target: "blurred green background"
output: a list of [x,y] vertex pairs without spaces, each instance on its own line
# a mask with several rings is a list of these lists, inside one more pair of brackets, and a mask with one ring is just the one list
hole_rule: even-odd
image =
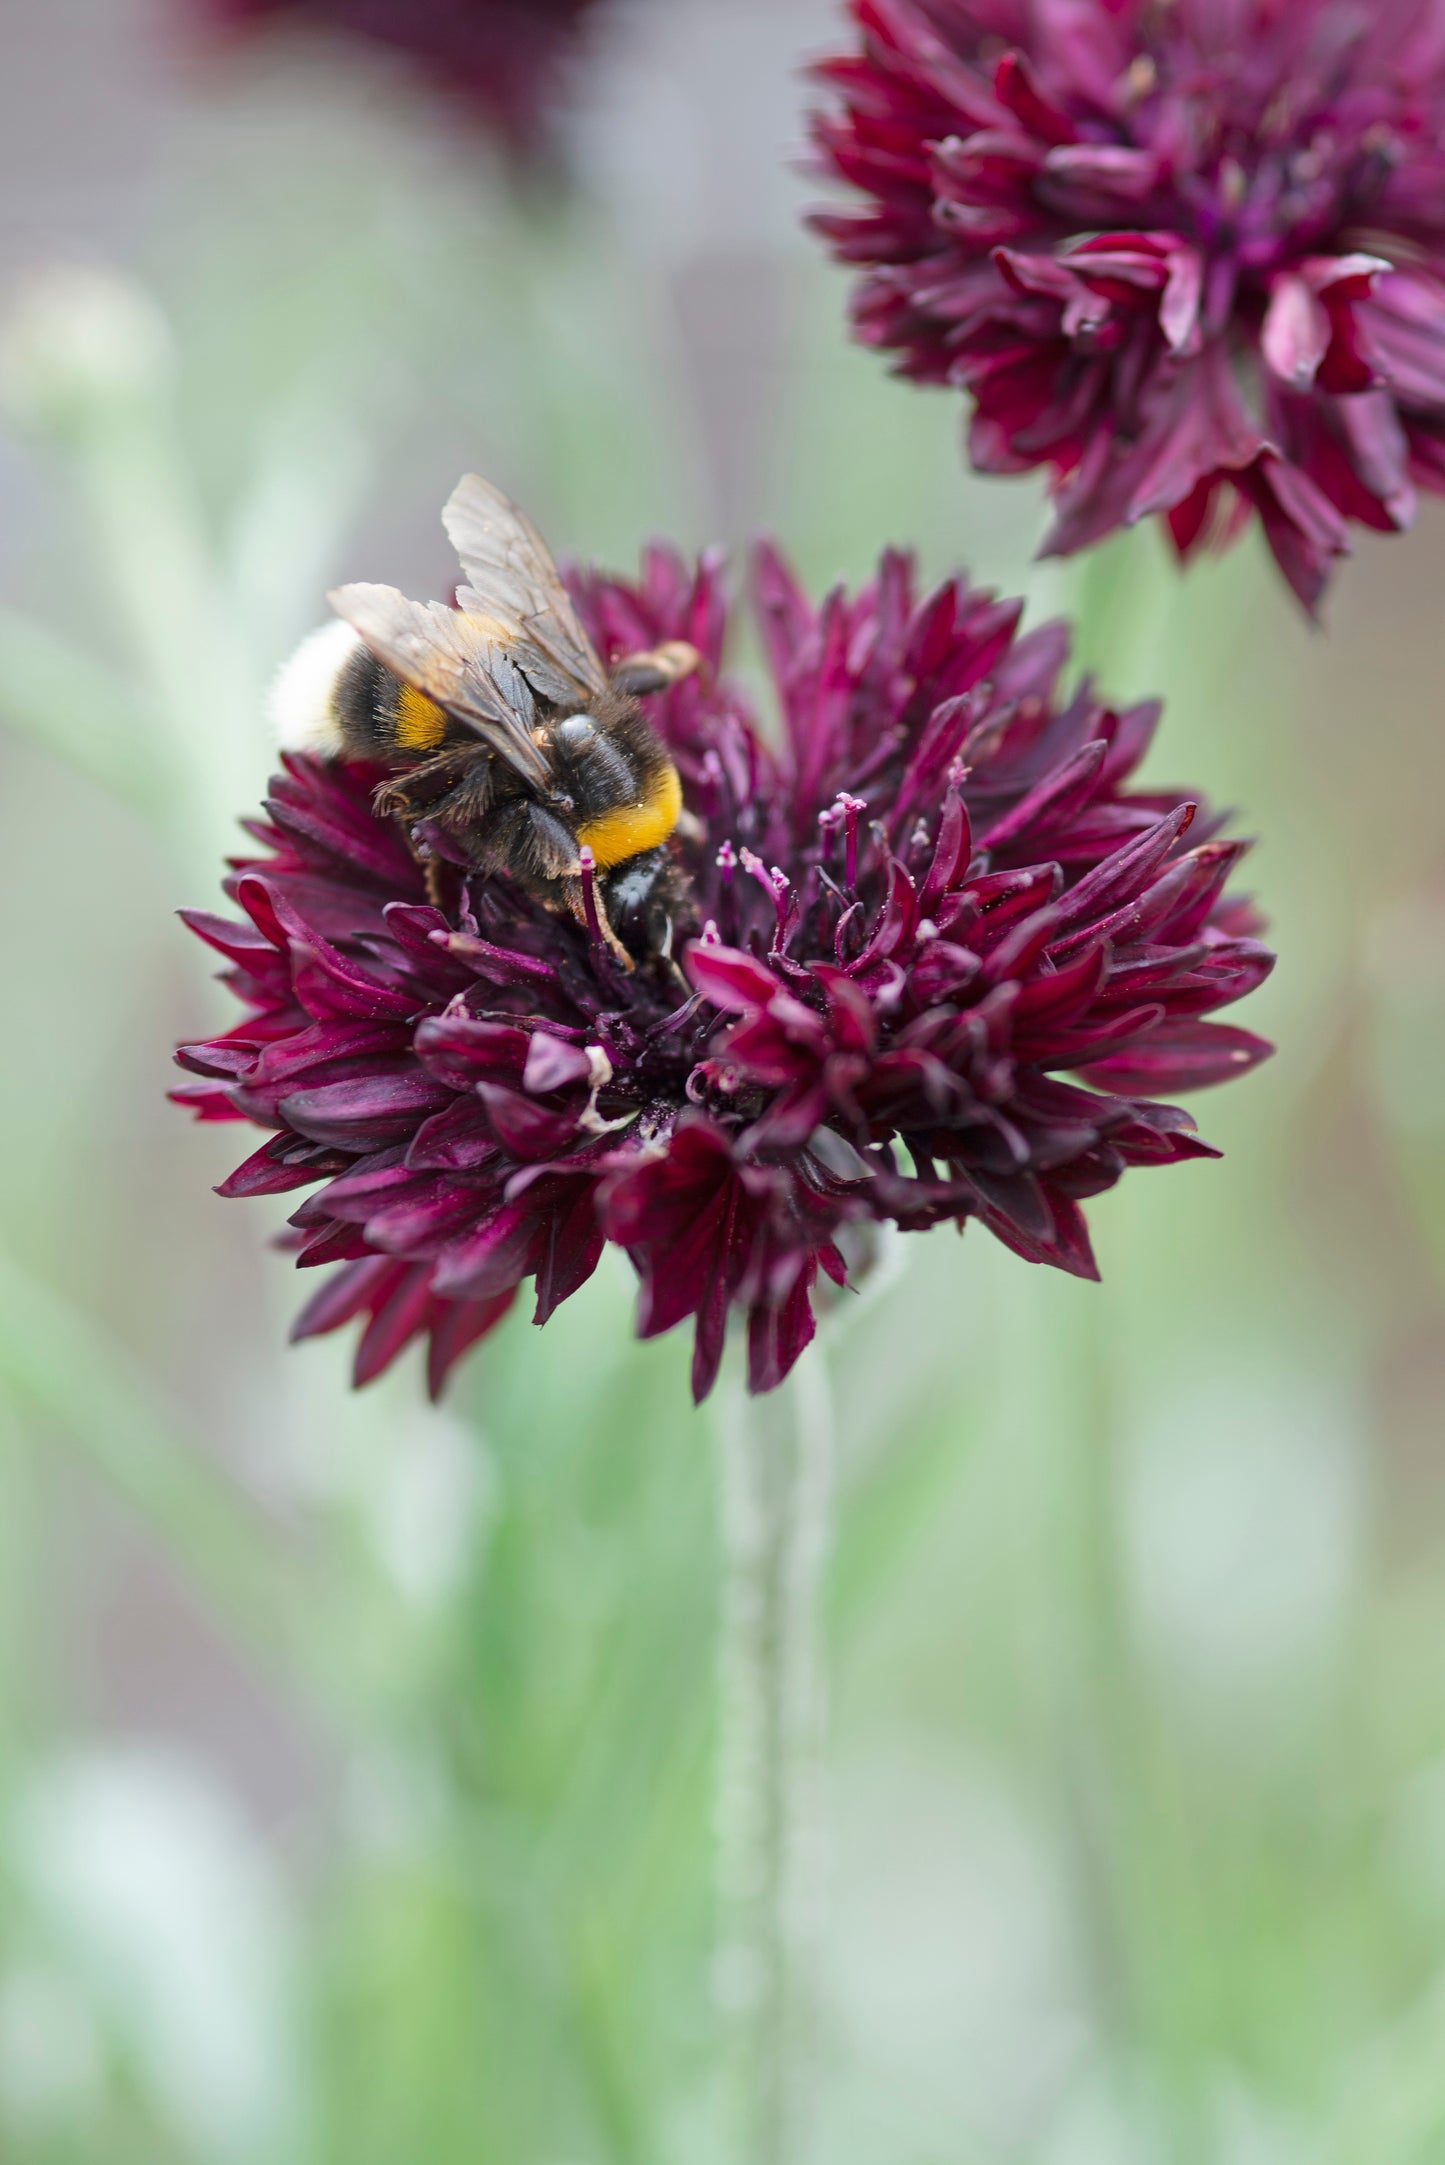
[[558,544],[626,566],[654,530],[692,546],[776,528],[814,581],[861,576],[887,541],[1090,619],[1082,643],[1115,697],[1168,696],[1155,773],[1239,807],[1283,963],[1243,1019],[1282,1047],[1262,1075],[1195,1107],[1224,1162],[1134,1176],[1091,1209],[1104,1287],[1046,1279],[979,1235],[906,1240],[824,1339],[839,1451],[828,1794],[830,1917],[819,1961],[817,2162],[856,2165],[1426,2165],[1445,2157],[1445,848],[1445,516],[1358,554],[1311,634],[1252,543],[1180,584],[1146,534],[1082,571],[1033,566],[1038,491],[963,477],[950,401],[897,386],[842,337],[843,284],[798,231],[799,60],[828,35],[829,0],[632,0],[609,17],[561,130],[576,192],[518,199],[458,117],[365,55],[292,45],[207,63],[143,0],[11,0],[0,35],[0,763],[3,767],[3,1250],[0,1254],[0,2158],[44,2165],[724,2165],[712,1854],[718,1519],[714,1418],[688,1405],[684,1345],[634,1346],[625,1270],[608,1270],[539,1337],[519,1314],[432,1412],[413,1367],[352,1398],[341,1344],[284,1350],[297,1289],[263,1209],[216,1202],[239,1131],[193,1127],[165,1103],[170,1045],[226,1012],[173,908],[213,901],[220,857],[267,779],[261,689],[340,577],[443,592],[451,577],[436,510],[466,467],[520,494]]

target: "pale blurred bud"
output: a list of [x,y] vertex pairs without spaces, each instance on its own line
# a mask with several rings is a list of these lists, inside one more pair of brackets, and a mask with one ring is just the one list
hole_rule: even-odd
[[173,344],[160,309],[141,288],[117,272],[95,267],[57,265],[30,273],[17,287],[0,326],[0,404],[21,426],[68,440],[122,409],[150,401],[169,383]]

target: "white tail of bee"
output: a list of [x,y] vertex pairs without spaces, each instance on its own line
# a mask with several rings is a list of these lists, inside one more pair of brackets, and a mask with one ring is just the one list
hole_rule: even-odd
[[309,753],[324,758],[336,757],[343,749],[343,737],[336,710],[336,691],[342,674],[361,642],[349,624],[335,619],[308,635],[275,675],[268,699],[268,713],[277,743],[283,749]]

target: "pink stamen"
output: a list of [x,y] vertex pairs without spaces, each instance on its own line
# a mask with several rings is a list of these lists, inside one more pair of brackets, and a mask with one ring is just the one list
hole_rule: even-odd
[[597,907],[595,889],[595,855],[589,847],[584,846],[579,853],[579,866],[583,897],[583,908],[590,940],[595,947],[606,948]]
[[867,809],[866,800],[852,796],[845,792],[839,792],[833,806],[819,815],[818,824],[827,832],[835,832],[841,825],[845,834],[845,886],[850,892],[856,885],[858,845],[858,816]]
[[791,883],[786,872],[775,866],[770,872],[763,860],[746,847],[739,855],[744,870],[764,887],[772,899],[777,917],[777,935],[780,942],[786,928],[791,892]]

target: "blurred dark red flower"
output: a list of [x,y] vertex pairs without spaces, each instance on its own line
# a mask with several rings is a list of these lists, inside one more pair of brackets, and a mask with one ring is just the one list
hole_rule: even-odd
[[1354,521],[1385,531],[1409,525],[1417,488],[1445,488],[1445,0],[849,0],[862,40],[816,71],[834,95],[814,130],[828,168],[870,200],[814,221],[842,261],[861,267],[853,318],[861,341],[897,353],[903,375],[963,389],[974,402],[968,452],[981,472],[1050,471],[1056,515],[1044,550],[1068,555],[1119,527],[1162,513],[1181,556],[1232,533],[1255,511],[1288,583],[1313,610]]
[[810,604],[775,553],[756,563],[761,622],[784,725],[780,749],[760,736],[744,695],[720,673],[727,615],[719,564],[651,550],[637,586],[591,575],[575,584],[586,624],[606,658],[685,638],[706,657],[702,673],[653,702],[698,829],[678,847],[695,886],[696,920],[682,956],[691,991],[659,960],[625,975],[571,920],[549,914],[504,881],[454,873],[447,913],[429,906],[400,833],[370,810],[374,773],[291,758],[226,885],[244,920],[187,919],[223,956],[246,1015],[230,1032],[179,1054],[198,1080],[176,1093],[205,1119],[249,1119],[271,1132],[220,1191],[233,1197],[315,1188],[291,1220],[301,1266],[339,1265],[299,1320],[298,1337],[364,1320],[355,1374],[364,1383],[415,1337],[429,1337],[431,1387],[534,1279],[539,1322],[589,1278],[608,1239],[625,1247],[641,1279],[641,1335],[695,1320],[694,1392],[711,1388],[732,1309],[747,1314],[751,1388],[779,1383],[812,1335],[817,1272],[841,1284],[867,1226],[981,1222],[1026,1259],[1096,1275],[1081,1205],[1135,1166],[1210,1156],[1187,1115],[1155,1098],[1243,1073],[1269,1051],[1257,1037],[1208,1017],[1258,986],[1271,967],[1248,906],[1223,893],[1241,850],[1179,793],[1130,787],[1159,709],[1104,707],[1088,684],[1060,693],[1069,634],[1057,623],[1018,638],[1019,607],[956,580],[918,599],[910,560],[890,553],[865,591]]
[[397,54],[500,134],[516,152],[534,153],[544,141],[547,114],[587,18],[596,13],[601,0],[196,0],[204,16],[225,30],[244,30],[275,22],[351,36]]

